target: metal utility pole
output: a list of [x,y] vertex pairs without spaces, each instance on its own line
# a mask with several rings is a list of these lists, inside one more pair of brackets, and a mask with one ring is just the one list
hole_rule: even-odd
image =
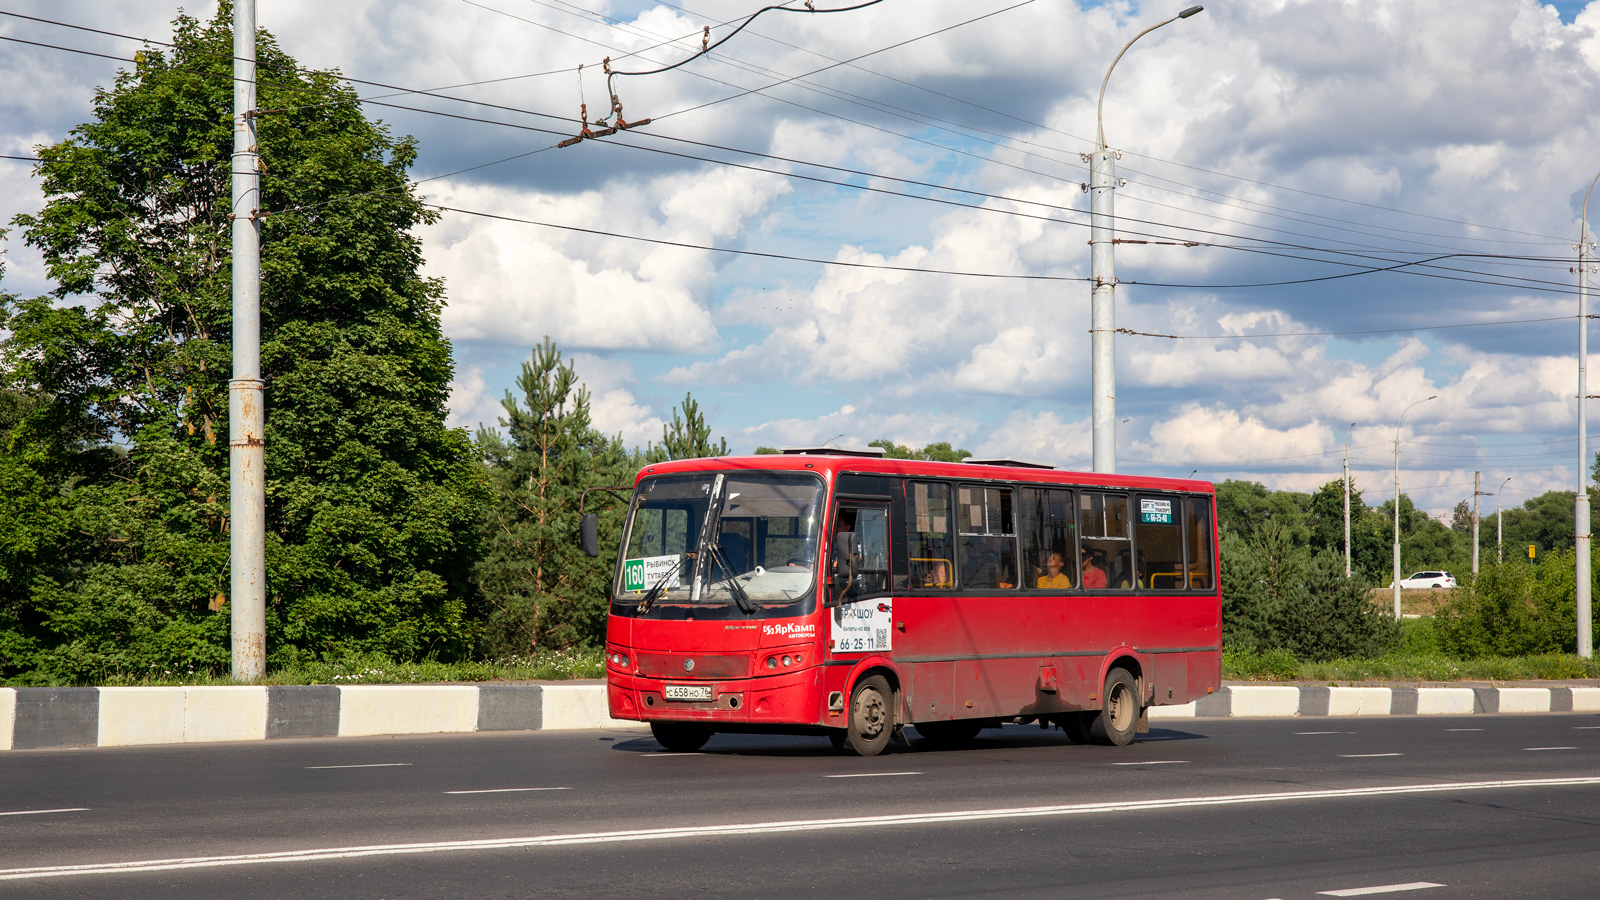
[[255,681],[265,674],[264,418],[260,358],[259,158],[256,122],[256,0],[235,0],[233,11],[234,148],[231,160],[232,200],[231,213],[232,227],[233,377],[229,384],[231,597],[232,676],[237,681]]
[[1347,579],[1351,577],[1352,567],[1350,506],[1351,484],[1349,465],[1349,452],[1350,432],[1356,423],[1350,423],[1347,433],[1343,466],[1344,472],[1343,520],[1344,532],[1345,574]]
[[1503,563],[1503,517],[1502,513],[1503,503],[1503,494],[1505,487],[1512,478],[1508,477],[1502,484],[1496,493],[1497,499],[1497,563]]
[[1109,150],[1104,139],[1102,112],[1106,86],[1114,67],[1135,41],[1157,28],[1203,11],[1203,6],[1193,6],[1168,19],[1146,28],[1127,42],[1108,68],[1101,87],[1097,104],[1097,134],[1095,151],[1082,157],[1091,166],[1091,181],[1086,187],[1091,192],[1092,340],[1092,469],[1098,473],[1114,473],[1116,468],[1115,350],[1115,284],[1113,250],[1115,237],[1113,193],[1117,185],[1114,161],[1121,152]]
[[1586,441],[1587,372],[1587,277],[1588,271],[1587,204],[1596,182],[1600,180],[1599,172],[1584,197],[1577,252],[1579,348],[1578,353],[1578,458],[1577,463],[1578,485],[1575,501],[1575,560],[1577,653],[1582,658],[1592,657],[1591,580],[1590,554],[1592,537],[1588,492],[1588,465]]
[[1394,444],[1394,486],[1395,490],[1394,507],[1393,574],[1392,586],[1393,594],[1393,608],[1394,616],[1397,620],[1401,618],[1401,590],[1400,503],[1399,461],[1400,437],[1404,419],[1411,409],[1420,403],[1436,399],[1437,395],[1432,395],[1407,406],[1399,419]]
[[1472,517],[1472,572],[1475,576],[1479,570],[1479,499],[1482,494],[1481,489],[1481,472],[1474,471],[1474,487]]

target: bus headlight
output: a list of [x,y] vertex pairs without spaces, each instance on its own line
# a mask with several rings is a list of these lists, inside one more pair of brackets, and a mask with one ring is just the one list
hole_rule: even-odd
[[768,657],[766,661],[766,669],[772,670],[777,668],[777,657]]
[[627,669],[629,665],[629,660],[627,656],[614,651],[611,655],[611,662],[619,668]]

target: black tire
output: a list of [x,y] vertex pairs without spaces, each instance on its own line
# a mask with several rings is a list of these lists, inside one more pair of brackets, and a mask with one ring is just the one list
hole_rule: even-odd
[[932,746],[939,747],[961,746],[972,742],[983,728],[982,722],[975,720],[955,720],[918,723],[914,726],[921,737]]
[[893,694],[886,679],[880,675],[873,675],[859,680],[852,692],[848,710],[847,742],[851,750],[863,757],[875,756],[883,751],[890,741],[894,728]]
[[707,726],[694,723],[672,722],[651,722],[652,735],[665,750],[672,752],[691,752],[699,750],[709,739],[714,732]]
[[1070,712],[1065,714],[1060,718],[1059,722],[1069,740],[1075,744],[1086,744],[1091,740],[1090,733],[1090,722],[1100,714],[1096,712]]
[[1091,721],[1088,735],[1095,744],[1122,746],[1132,742],[1140,719],[1140,699],[1137,692],[1137,682],[1129,672],[1121,668],[1113,668],[1108,674],[1102,698],[1103,708]]

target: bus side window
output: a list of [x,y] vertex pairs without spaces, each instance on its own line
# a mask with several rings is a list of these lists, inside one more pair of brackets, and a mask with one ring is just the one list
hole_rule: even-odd
[[1080,553],[1083,563],[1081,583],[1086,590],[1127,589],[1133,586],[1135,575],[1127,510],[1128,498],[1124,495],[1085,491],[1079,495],[1079,517]]
[[1024,572],[1022,586],[1029,589],[1057,592],[1075,589],[1078,584],[1079,560],[1074,537],[1075,509],[1071,492],[1066,490],[1025,488],[1020,491],[1020,527]]
[[907,486],[906,504],[907,510],[904,525],[909,568],[910,588],[916,590],[953,590],[955,574],[954,548],[951,533],[950,491],[948,485],[934,482],[909,482]]
[[962,589],[1015,589],[1018,583],[1017,542],[1013,499],[1015,493],[1009,488],[964,485],[959,487],[957,508],[959,544],[959,569]]
[[1175,497],[1140,495],[1138,499],[1138,517],[1135,527],[1135,587],[1159,590],[1183,590],[1185,586],[1181,509],[1182,501]]
[[1211,499],[1207,497],[1191,497],[1185,499],[1186,519],[1185,529],[1188,566],[1188,590],[1211,590],[1213,586],[1212,575],[1213,554],[1212,547]]

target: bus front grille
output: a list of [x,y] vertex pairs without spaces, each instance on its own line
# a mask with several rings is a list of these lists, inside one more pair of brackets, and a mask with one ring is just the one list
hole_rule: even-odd
[[734,655],[707,653],[654,653],[642,652],[637,654],[638,672],[645,677],[665,679],[720,679],[749,677],[750,672],[750,658],[748,654]]

